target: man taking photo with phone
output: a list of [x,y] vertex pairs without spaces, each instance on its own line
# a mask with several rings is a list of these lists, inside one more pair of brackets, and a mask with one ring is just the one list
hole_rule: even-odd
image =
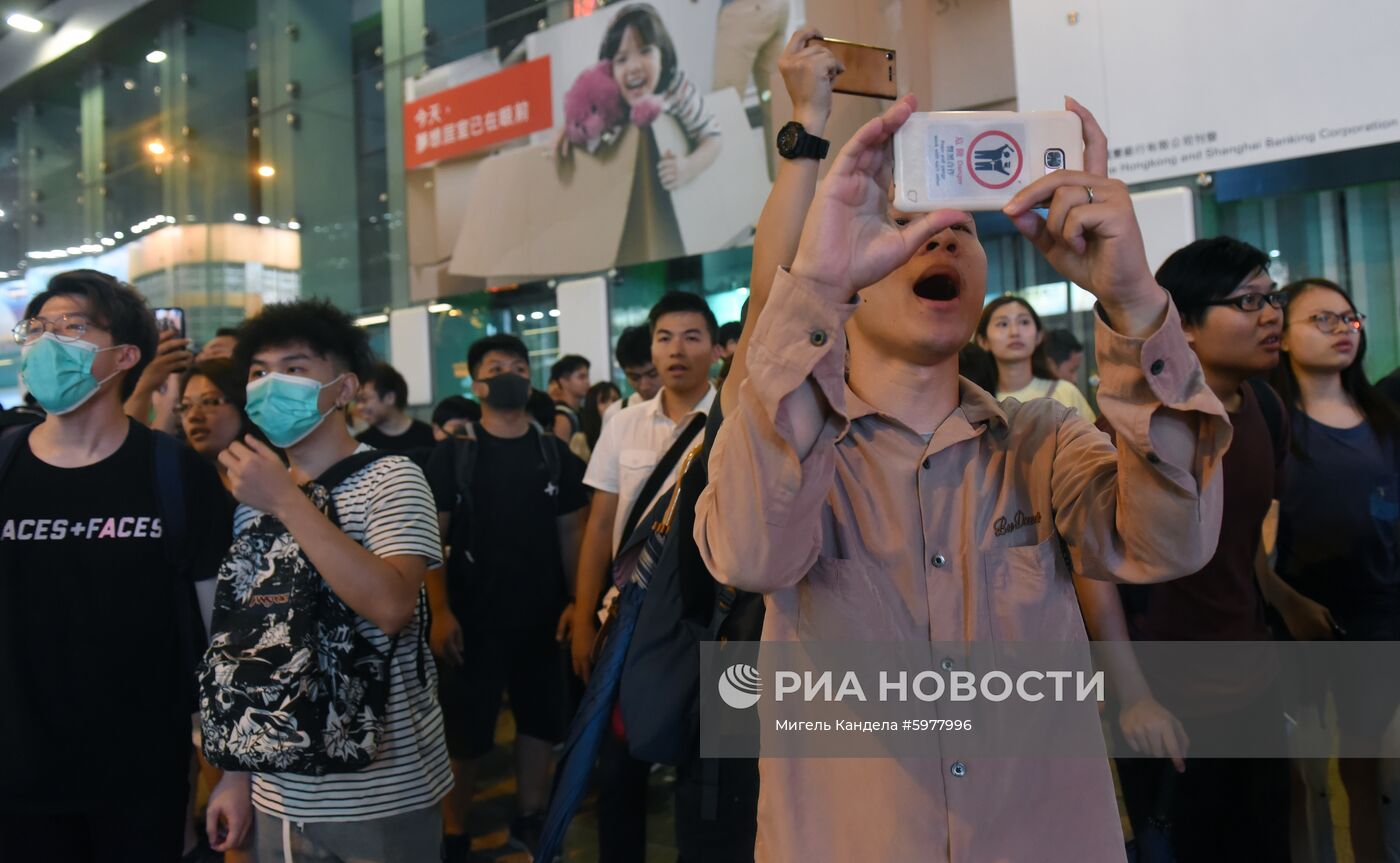
[[[1089,111],[1067,100],[1084,125],[1086,171],[1057,171],[1020,191],[1003,211],[1060,273],[1098,296],[1096,335],[1103,411],[1124,431],[1118,451],[1086,420],[1051,400],[1002,404],[958,375],[958,350],[968,343],[983,306],[988,266],[970,214],[945,210],[910,218],[888,209],[887,144],[915,107],[908,97],[860,130],[841,152],[811,203],[790,270],[778,272],[764,309],[754,308],[726,392],[738,392],[710,459],[710,484],[697,504],[696,539],[709,570],[723,583],[768,594],[764,641],[868,640],[873,631],[886,641],[1070,641],[1084,638],[1069,569],[1059,553],[1062,540],[1077,571],[1088,562],[1124,581],[1148,582],[1178,577],[1200,568],[1215,550],[1221,514],[1220,459],[1231,437],[1225,410],[1204,381],[1167,294],[1153,281],[1126,186],[1106,177],[1107,140]],[[928,860],[1113,860],[1125,854],[1107,761],[961,758],[951,746],[941,759],[762,759],[757,860],[907,859],[914,848]],[[997,534],[998,519],[1025,512],[1024,527]],[[1050,201],[1047,219],[1031,211],[1041,201]]]

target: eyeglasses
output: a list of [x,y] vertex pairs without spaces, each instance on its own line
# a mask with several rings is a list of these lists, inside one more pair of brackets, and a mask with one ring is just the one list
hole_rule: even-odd
[[177,416],[183,416],[196,407],[206,412],[210,412],[230,403],[227,399],[221,396],[209,395],[194,401],[181,400],[172,409]]
[[48,321],[42,318],[36,317],[21,321],[13,327],[12,334],[16,343],[22,346],[28,346],[38,341],[45,332],[52,332],[60,342],[73,342],[82,339],[90,328],[95,328],[86,316],[77,314],[63,314],[53,321]]
[[1344,328],[1357,332],[1362,331],[1366,317],[1363,313],[1348,313],[1338,314],[1330,312],[1320,312],[1303,319],[1313,323],[1323,334],[1334,334]]
[[1282,309],[1286,303],[1286,296],[1281,290],[1267,293],[1251,292],[1234,297],[1206,302],[1205,306],[1233,306],[1242,311],[1250,313],[1260,311],[1266,304],[1275,309]]

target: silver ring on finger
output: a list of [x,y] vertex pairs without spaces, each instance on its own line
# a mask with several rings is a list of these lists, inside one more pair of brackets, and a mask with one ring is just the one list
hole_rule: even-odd
[[1095,196],[1093,187],[1087,185],[1084,187],[1088,197],[1088,204],[1095,204]]

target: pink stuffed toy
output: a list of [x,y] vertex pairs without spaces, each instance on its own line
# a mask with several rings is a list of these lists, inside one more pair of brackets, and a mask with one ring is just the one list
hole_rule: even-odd
[[649,126],[663,111],[663,101],[660,97],[653,94],[642,99],[631,107],[630,118],[633,125],[642,128]]
[[605,60],[581,72],[565,95],[564,106],[567,139],[574,145],[583,148],[591,154],[602,144],[611,141],[624,121],[625,106],[618,86],[613,76],[611,61]]

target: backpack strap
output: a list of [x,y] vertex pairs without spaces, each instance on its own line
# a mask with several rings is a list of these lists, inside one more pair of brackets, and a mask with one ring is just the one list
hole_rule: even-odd
[[33,424],[21,424],[5,428],[0,434],[0,481],[5,476],[19,449],[26,441]]
[[570,435],[577,433],[580,429],[580,419],[576,410],[567,405],[559,403],[555,403],[555,416],[562,415],[566,417],[570,424]]
[[162,540],[164,551],[174,577],[172,583],[176,613],[177,650],[180,667],[192,673],[198,666],[208,636],[205,632],[191,571],[193,563],[189,539],[189,523],[183,463],[185,446],[171,435],[152,429],[152,449],[153,477],[157,506],[162,522]]
[[[443,538],[447,541],[461,537],[461,551],[469,562],[474,562],[472,555],[473,540],[470,534],[473,522],[473,502],[471,489],[480,445],[473,424],[468,423],[465,428],[467,433],[465,438],[454,441],[454,472],[457,494],[457,504],[454,511],[451,525],[453,538]],[[455,555],[459,543],[451,542]]]
[[167,555],[175,569],[185,572],[190,562],[187,552],[188,514],[185,498],[185,489],[182,464],[184,446],[173,437],[163,432],[153,431],[155,487],[163,524],[163,533]]
[[[327,490],[327,516],[334,525],[340,527],[334,494],[334,490],[352,476],[381,459],[403,454],[372,449],[367,451],[354,453],[331,466],[313,481]],[[415,606],[415,620],[419,625],[419,643],[416,655],[417,674],[421,686],[427,687],[427,678],[423,653],[423,644],[426,637],[426,626],[420,615],[422,601]],[[396,654],[401,632],[391,637],[388,654],[390,663]]]

